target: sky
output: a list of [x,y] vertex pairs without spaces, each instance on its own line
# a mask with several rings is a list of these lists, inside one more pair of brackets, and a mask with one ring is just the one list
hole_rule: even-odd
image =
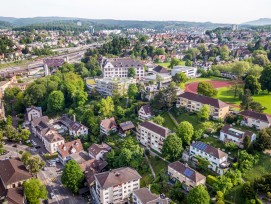
[[74,17],[82,18],[97,19],[137,20],[157,20],[161,21],[170,20],[184,21],[205,22],[209,21],[216,23],[231,23],[238,24],[261,18],[271,18],[271,0],[132,0],[134,1],[128,0],[0,0],[0,16],[11,17],[17,17],[22,18],[26,17],[49,16]]

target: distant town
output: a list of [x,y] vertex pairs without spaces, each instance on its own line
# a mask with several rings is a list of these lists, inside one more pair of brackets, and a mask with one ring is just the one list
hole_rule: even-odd
[[271,202],[271,26],[201,24],[197,23],[185,24],[169,22],[155,22],[130,23],[120,22],[119,26],[98,22],[93,23],[85,20],[62,20],[15,26],[3,18],[0,22],[0,157],[0,203],[15,204],[36,204],[40,203],[71,204],[117,204],[121,203],[134,204],[266,204]]

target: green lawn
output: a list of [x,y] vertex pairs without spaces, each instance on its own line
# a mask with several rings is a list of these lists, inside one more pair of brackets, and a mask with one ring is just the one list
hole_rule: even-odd
[[259,163],[250,170],[244,173],[243,176],[245,180],[252,181],[256,178],[269,173],[271,172],[271,157],[268,155],[264,154],[260,154]]
[[162,160],[158,157],[149,156],[149,161],[150,159],[151,164],[156,175],[163,170],[165,170],[166,169],[168,164],[166,164],[168,163]]
[[177,130],[176,129],[176,127],[174,123],[167,112],[165,114],[164,112],[161,116],[165,119],[165,121],[163,125],[164,126],[173,131]]
[[225,203],[243,204],[245,203],[245,199],[242,195],[242,185],[238,185],[240,186],[237,186],[233,188],[226,193],[225,198]]
[[[170,64],[170,62],[167,62],[163,63],[155,63],[158,65],[168,68]],[[180,65],[185,66],[185,61],[180,61]]]
[[[233,91],[231,91],[229,87],[224,87],[219,89],[218,88],[218,93],[217,98],[221,100],[222,101],[229,103],[236,104],[236,105],[240,105],[241,101],[238,97],[234,98],[234,94]],[[266,110],[265,108],[264,113],[266,113],[271,114],[271,107],[270,103],[271,99],[271,95],[269,93],[269,95],[265,92],[263,92],[258,95],[253,96],[254,101],[258,102],[262,104],[262,106],[266,107]]]

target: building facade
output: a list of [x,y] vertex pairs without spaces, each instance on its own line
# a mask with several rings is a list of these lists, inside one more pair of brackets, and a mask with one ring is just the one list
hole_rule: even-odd
[[103,75],[104,78],[121,77],[128,77],[128,72],[130,68],[134,68],[136,73],[137,78],[140,79],[144,76],[145,72],[144,69],[144,65],[138,60],[134,60],[130,58],[114,58],[110,59],[106,58],[103,58],[101,61],[101,67]]
[[206,96],[200,95],[194,93],[188,92],[183,92],[185,93],[179,95],[176,106],[177,108],[184,107],[189,111],[191,112],[195,111],[199,111],[203,105],[209,105],[210,107],[210,115],[215,119],[224,119],[229,113],[229,105],[217,99],[211,98]]
[[171,71],[171,75],[172,77],[176,75],[178,73],[182,73],[186,74],[187,77],[191,78],[195,78],[197,75],[197,68],[195,67],[190,67],[178,65],[179,66],[174,66],[172,70]]
[[267,128],[271,126],[271,117],[266,114],[258,113],[253,111],[247,110],[241,112],[238,114],[243,116],[243,122],[242,120],[241,124],[244,125],[251,127],[255,127],[257,129],[261,130],[265,128]]
[[52,154],[56,152],[57,152],[57,147],[60,145],[65,143],[65,142],[64,138],[59,134],[57,133],[53,133],[51,134],[47,134],[44,136],[44,140],[43,140],[45,147],[48,152]]
[[26,108],[26,112],[28,121],[32,121],[35,117],[36,118],[42,117],[42,108],[40,107],[31,106],[30,108]]
[[149,148],[151,148],[158,152],[161,152],[164,142],[164,141],[169,134],[170,132],[170,130],[153,122],[147,121],[140,124],[137,129],[137,140],[143,145]]
[[196,141],[190,145],[189,151],[190,157],[192,157],[194,158],[198,156],[201,158],[206,159],[208,162],[209,160],[209,169],[210,169],[217,173],[221,175],[223,175],[229,165],[228,160],[228,154],[227,154],[219,149],[215,148],[216,147],[211,146],[199,141]]
[[139,109],[138,113],[138,117],[142,120],[147,120],[153,117],[154,115],[154,114],[150,105],[144,105]]
[[139,189],[140,187],[140,181],[141,177],[137,171],[136,170],[129,167],[125,167],[117,169],[97,174],[95,174],[95,183],[96,185],[94,189],[95,193],[96,202],[102,204],[119,203],[123,203],[128,202],[130,196],[133,192],[134,191]]

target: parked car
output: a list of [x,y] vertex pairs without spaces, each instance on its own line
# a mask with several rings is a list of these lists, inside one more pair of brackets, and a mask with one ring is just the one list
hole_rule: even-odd
[[37,146],[34,148],[39,149],[41,148],[41,146]]
[[54,199],[56,197],[54,193],[52,191],[50,194],[51,199]]
[[61,161],[59,160],[61,159],[57,158],[54,160],[58,163]]
[[13,145],[11,146],[17,148],[17,144],[15,144]]

